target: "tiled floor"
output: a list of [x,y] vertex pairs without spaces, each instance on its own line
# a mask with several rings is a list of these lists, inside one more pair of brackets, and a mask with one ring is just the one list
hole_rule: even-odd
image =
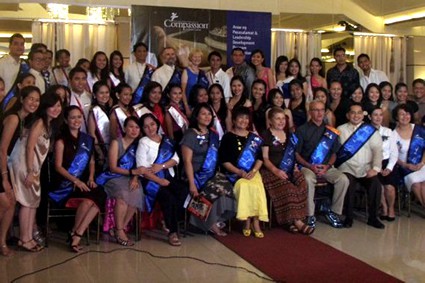
[[[130,249],[124,249],[115,243],[104,241],[99,245],[92,244],[84,249],[93,252],[76,255],[69,252],[61,238],[55,238],[47,249],[35,254],[19,251],[11,258],[0,257],[0,282],[9,282],[23,275],[34,272],[14,282],[79,282],[182,282],[267,282],[268,280],[257,276],[266,276],[234,253],[209,236],[199,235],[182,239],[183,243],[181,247],[171,247],[165,241],[165,236],[159,233],[152,233],[144,234],[143,239]],[[425,282],[425,219],[415,215],[410,218],[404,217],[398,218],[392,223],[385,222],[386,230],[378,230],[370,227],[359,221],[355,222],[353,228],[338,230],[320,222],[313,237],[357,258],[406,282]],[[229,267],[237,266],[242,268]]]

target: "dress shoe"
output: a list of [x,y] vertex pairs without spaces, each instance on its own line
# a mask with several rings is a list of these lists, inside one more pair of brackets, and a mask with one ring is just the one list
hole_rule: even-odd
[[344,221],[343,226],[346,228],[351,228],[353,224],[353,219],[351,218],[346,218]]
[[379,218],[380,220],[385,221],[383,220],[388,220],[388,216],[386,215],[380,215]]
[[393,217],[387,216],[386,220],[390,222],[391,222],[395,221],[395,217]]
[[367,225],[374,227],[378,229],[384,229],[385,227],[385,225],[379,221],[379,220],[375,218],[376,219],[369,219],[367,223]]
[[330,225],[335,228],[342,228],[343,226],[343,225],[338,215],[331,211],[329,211],[325,216]]
[[316,218],[313,214],[313,216],[309,216],[307,217],[307,221],[306,221],[308,226],[315,228],[316,226]]

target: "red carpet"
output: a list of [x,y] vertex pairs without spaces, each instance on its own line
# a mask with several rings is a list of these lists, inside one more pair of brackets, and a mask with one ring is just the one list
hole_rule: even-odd
[[349,282],[376,283],[383,282],[388,283],[401,281],[353,257],[343,253],[325,244],[307,236],[290,234],[282,229],[276,228],[265,232],[265,239],[257,239],[252,236],[248,238],[235,231],[226,237],[216,237],[216,239],[267,275],[276,281],[287,282],[333,282],[344,283]]

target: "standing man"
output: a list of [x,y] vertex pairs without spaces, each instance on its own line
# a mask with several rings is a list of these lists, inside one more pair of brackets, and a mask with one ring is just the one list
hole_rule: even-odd
[[71,93],[69,101],[70,101],[70,105],[76,105],[81,109],[84,114],[84,121],[81,127],[81,132],[88,133],[87,124],[89,112],[92,102],[92,97],[90,93],[86,91],[87,81],[87,74],[85,70],[80,67],[76,67],[71,70],[69,74],[70,82]]
[[425,80],[420,78],[414,80],[412,84],[413,88],[414,99],[418,105],[418,110],[416,119],[415,123],[420,124],[422,124],[423,119],[425,115]]
[[212,51],[208,56],[208,61],[210,65],[210,70],[206,74],[210,86],[217,83],[221,85],[223,89],[226,102],[227,104],[228,102],[232,96],[230,89],[230,83],[229,76],[223,71],[221,67],[222,63],[222,58],[221,54],[217,51]]
[[357,63],[359,67],[362,71],[362,74],[360,74],[360,84],[362,87],[365,91],[369,83],[376,83],[378,86],[381,82],[385,81],[389,81],[388,77],[387,76],[383,71],[372,69],[371,66],[370,58],[367,54],[361,53],[357,58]]
[[362,105],[358,103],[353,103],[350,107],[347,116],[349,122],[337,127],[340,132],[340,142],[342,145],[337,154],[337,158],[335,165],[338,169],[345,173],[350,181],[350,185],[345,200],[346,215],[345,224],[350,227],[353,222],[353,205],[355,192],[358,185],[362,185],[367,190],[368,208],[368,225],[382,230],[385,226],[377,219],[379,205],[380,205],[382,187],[377,175],[381,170],[383,155],[382,146],[383,148],[382,139],[376,128],[370,124],[363,123],[364,115]]
[[28,73],[29,67],[24,60],[19,58],[24,54],[25,48],[25,40],[22,34],[16,33],[10,37],[9,42],[9,53],[1,58],[0,59],[0,77],[4,79],[5,85],[5,93],[7,94],[13,89],[16,84],[17,79],[20,74]]
[[343,97],[348,98],[354,91],[356,86],[360,85],[359,74],[357,70],[351,65],[346,62],[346,50],[341,47],[335,49],[333,53],[336,63],[336,65],[328,70],[326,77],[327,81],[327,85],[330,86],[332,81],[338,81],[341,83],[343,90]]
[[245,60],[245,53],[243,49],[237,47],[232,50],[231,55],[233,66],[226,71],[230,79],[234,76],[238,75],[242,77],[243,78],[245,83],[245,87],[250,98],[251,96],[251,88],[252,84],[256,77],[254,69],[247,64]]
[[299,127],[296,132],[298,140],[296,155],[297,162],[304,167],[301,170],[307,183],[308,189],[308,224],[314,227],[316,220],[314,216],[315,208],[314,200],[315,188],[318,178],[323,179],[334,185],[334,189],[331,208],[326,214],[326,218],[330,225],[335,228],[342,228],[343,224],[338,216],[342,214],[345,195],[349,185],[349,181],[345,174],[333,167],[336,157],[336,153],[340,146],[338,139],[339,134],[337,130],[325,125],[324,121],[325,113],[325,105],[319,101],[312,101],[309,105],[309,112],[311,120]]
[[146,62],[148,54],[148,46],[142,42],[137,42],[133,47],[133,53],[136,60],[131,64],[129,66],[125,72],[125,79],[127,83],[132,87],[133,93],[132,104],[140,103],[145,86],[150,82],[155,68],[151,65]]
[[35,84],[40,90],[41,94],[44,94],[46,90],[49,86],[47,81],[42,72],[44,71],[46,66],[45,61],[45,55],[43,51],[39,50],[31,50],[28,55],[28,59],[30,67],[29,73],[31,73],[35,78],[36,79]]
[[[163,93],[166,94],[169,92],[169,85],[181,85],[181,71],[177,68],[176,63],[177,59],[175,49],[171,47],[165,47],[161,53],[161,58],[163,65],[155,70],[152,76],[151,80],[157,82],[162,85]],[[183,97],[184,103],[187,103],[185,95]]]

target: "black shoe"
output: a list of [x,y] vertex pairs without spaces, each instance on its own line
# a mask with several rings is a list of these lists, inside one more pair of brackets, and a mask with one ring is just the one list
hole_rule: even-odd
[[331,211],[329,211],[325,216],[330,225],[335,228],[342,228],[343,226],[343,225],[340,219],[339,220],[339,216]]
[[380,215],[379,218],[380,220],[385,221],[383,220],[388,220],[388,216],[386,215]]
[[395,221],[395,217],[393,217],[387,216],[386,220],[390,222],[391,222]]
[[353,224],[353,219],[351,218],[346,218],[344,221],[343,226],[346,228],[351,228]]
[[381,223],[378,219],[374,218],[376,219],[369,219],[367,223],[367,225],[374,227],[378,229],[384,229],[385,227],[385,225]]

